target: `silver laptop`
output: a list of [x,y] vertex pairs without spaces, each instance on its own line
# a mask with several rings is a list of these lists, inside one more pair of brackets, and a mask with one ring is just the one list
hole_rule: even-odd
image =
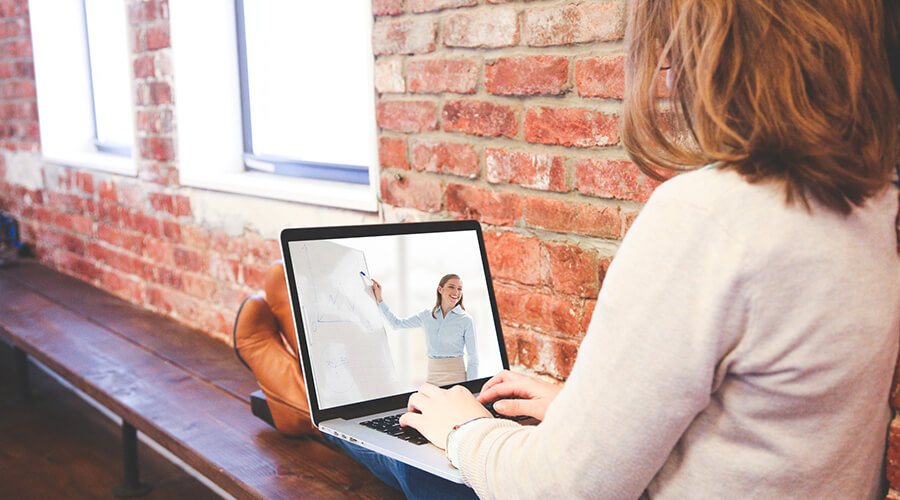
[[[450,466],[442,450],[429,443],[412,429],[399,428],[396,420],[406,409],[408,398],[429,376],[429,359],[463,356],[464,376],[457,369],[443,387],[461,384],[476,393],[488,378],[509,367],[479,222],[475,221],[444,221],[440,222],[286,229],[281,232],[281,246],[300,350],[301,367],[307,389],[312,421],[320,430],[450,480],[462,483],[459,471]],[[457,274],[462,282],[462,306],[474,325],[474,342],[447,342],[426,339],[426,330],[409,322],[392,327],[383,308],[378,306],[371,286],[374,278],[382,287],[383,302],[397,319],[430,313],[436,307],[438,282],[447,274]]]

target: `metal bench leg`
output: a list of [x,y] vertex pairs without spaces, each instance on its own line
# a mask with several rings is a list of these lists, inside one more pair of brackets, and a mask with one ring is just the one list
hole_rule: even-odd
[[140,482],[139,478],[139,474],[137,442],[137,432],[134,426],[123,419],[122,426],[123,459],[124,471],[124,483],[112,489],[113,494],[118,498],[126,498],[140,496],[147,494],[152,490],[152,486]]
[[13,346],[15,359],[16,381],[17,390],[16,399],[16,403],[23,403],[31,398],[31,392],[28,369],[28,356],[26,352],[17,346]]

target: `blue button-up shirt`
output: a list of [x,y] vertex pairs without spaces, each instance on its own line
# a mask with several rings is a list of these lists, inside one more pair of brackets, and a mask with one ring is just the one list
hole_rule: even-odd
[[464,347],[468,356],[467,365],[467,379],[477,378],[478,361],[474,322],[471,316],[458,305],[453,308],[445,317],[440,307],[432,317],[431,309],[427,309],[415,315],[402,319],[398,318],[390,309],[384,300],[378,304],[384,317],[394,329],[401,329],[422,327],[426,332],[426,340],[427,356],[434,359],[458,357],[463,356]]

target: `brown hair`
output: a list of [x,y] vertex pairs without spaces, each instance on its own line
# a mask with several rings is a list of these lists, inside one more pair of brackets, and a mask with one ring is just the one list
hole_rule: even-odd
[[[809,208],[809,196],[837,212],[847,213],[887,186],[900,153],[898,134],[898,99],[891,84],[884,42],[884,23],[881,0],[634,0],[627,33],[626,96],[624,108],[623,143],[639,169],[659,181],[676,172],[718,162],[741,173],[750,182],[777,181],[784,187],[787,203],[797,200]],[[669,59],[672,106],[662,106],[657,87],[664,60]]]
[[[454,274],[447,274],[441,278],[437,287],[441,288],[451,279],[457,279],[461,281],[461,279],[458,275]],[[436,303],[431,313],[433,318],[435,317],[436,311],[441,308],[441,304],[442,298],[440,292],[436,290]],[[463,296],[460,292],[460,298],[457,304],[464,310],[466,309],[463,305]]]

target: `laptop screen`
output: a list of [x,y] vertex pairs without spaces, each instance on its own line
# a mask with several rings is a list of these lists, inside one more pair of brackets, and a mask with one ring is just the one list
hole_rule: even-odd
[[400,396],[405,397],[426,381],[441,386],[485,379],[501,371],[507,365],[478,223],[473,221],[450,221],[446,222],[284,230],[282,244],[291,292],[297,296],[302,328],[298,328],[307,384],[318,411]]

